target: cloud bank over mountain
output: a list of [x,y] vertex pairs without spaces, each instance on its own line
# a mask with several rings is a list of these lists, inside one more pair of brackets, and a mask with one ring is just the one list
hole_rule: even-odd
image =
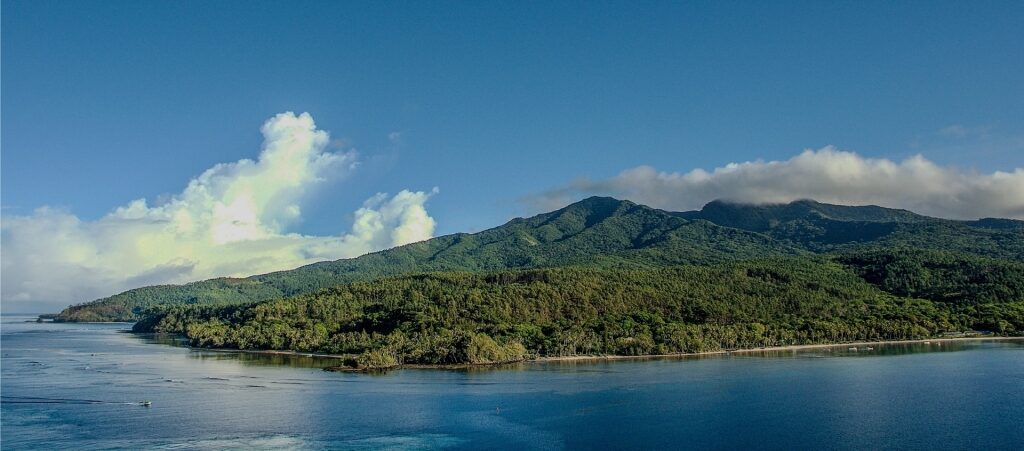
[[321,181],[343,178],[357,169],[356,152],[328,152],[329,133],[317,129],[311,115],[287,112],[271,118],[262,126],[263,146],[257,158],[215,165],[190,181],[184,190],[155,206],[143,199],[135,200],[94,221],[82,220],[69,211],[47,207],[41,207],[28,216],[2,217],[2,298],[6,310],[22,310],[29,305],[51,308],[93,299],[143,285],[185,282],[221,276],[244,276],[291,268],[321,260],[351,257],[432,237],[436,225],[424,205],[437,190],[426,192],[404,190],[393,196],[381,193],[370,198],[354,214],[355,221],[350,232],[339,236],[309,236],[287,231],[301,218],[301,203]]
[[685,173],[661,172],[650,166],[634,167],[606,180],[581,179],[526,199],[537,210],[551,210],[588,195],[609,195],[668,210],[697,210],[710,200],[721,199],[749,203],[782,203],[800,199],[814,199],[822,202],[847,205],[877,205],[911,210],[921,214],[954,219],[973,219],[983,217],[998,217],[1024,219],[1024,168],[985,174],[941,166],[919,155],[898,162],[887,159],[865,158],[855,153],[828,147],[817,150],[807,150],[787,160],[732,163],[711,170],[695,169]]

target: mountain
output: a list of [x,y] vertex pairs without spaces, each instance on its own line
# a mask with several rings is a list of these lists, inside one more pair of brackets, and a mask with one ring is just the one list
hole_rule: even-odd
[[478,233],[448,235],[350,259],[317,263],[292,270],[241,278],[221,278],[181,285],[143,287],[66,309],[57,316],[60,321],[135,321],[149,307],[165,304],[228,305],[294,296],[348,283],[416,273],[449,271],[482,272],[515,269],[579,266],[621,270],[658,268],[676,265],[711,265],[757,258],[797,256],[871,248],[908,248],[947,251],[1024,261],[1024,222],[1011,220],[954,221],[921,216],[908,211],[871,206],[855,207],[824,204],[806,200],[777,205],[748,205],[716,201],[695,212],[670,212],[607,197],[591,197],[550,213],[513,220],[501,226]]
[[799,200],[784,204],[775,204],[755,205],[716,200],[707,204],[699,211],[676,213],[676,216],[691,219],[704,219],[720,225],[754,231],[765,231],[773,229],[782,223],[804,220],[825,219],[844,222],[872,222],[885,223],[920,222],[934,219],[903,210],[886,208],[875,206],[843,206],[820,203],[812,200]]
[[905,247],[963,252],[987,256],[1024,260],[1024,221],[990,218],[974,221],[960,221],[928,217],[905,210],[891,209],[875,206],[843,206],[820,203],[812,200],[799,200],[787,204],[755,205],[713,201],[700,210],[673,214],[684,219],[703,219],[719,225],[764,234],[779,242],[808,251],[819,253],[866,245],[881,247]]

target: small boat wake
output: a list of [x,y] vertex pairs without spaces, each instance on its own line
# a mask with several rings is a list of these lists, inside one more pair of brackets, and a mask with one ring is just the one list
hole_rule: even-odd
[[108,405],[124,405],[143,406],[148,407],[152,405],[151,401],[146,400],[133,402],[122,402],[84,399],[56,398],[21,396],[0,396],[0,403],[5,404],[88,404],[97,405],[101,404]]

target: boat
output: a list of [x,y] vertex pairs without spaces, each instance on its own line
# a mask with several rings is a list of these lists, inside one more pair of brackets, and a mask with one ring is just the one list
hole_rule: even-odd
[[152,403],[152,402],[148,400],[145,400],[140,402],[139,403],[140,406],[150,407]]

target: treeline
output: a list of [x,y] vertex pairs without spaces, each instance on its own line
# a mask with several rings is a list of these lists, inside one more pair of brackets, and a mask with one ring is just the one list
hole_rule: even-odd
[[[150,311],[135,327],[136,332],[183,333],[195,347],[289,350],[348,355],[353,367],[384,367],[402,364],[443,364],[503,362],[541,356],[670,354],[798,344],[926,338],[949,332],[984,330],[1007,335],[1024,333],[1024,303],[1020,263],[906,251],[886,256],[881,253],[850,254],[836,259],[821,257],[791,257],[699,266],[683,266],[655,269],[592,269],[575,267],[484,273],[435,273],[351,283],[288,299],[237,306],[162,306]],[[929,283],[952,288],[925,299],[903,281],[918,266],[929,269]]]
[[279,298],[286,294],[272,285],[260,283],[249,279],[229,278],[221,278],[180,285],[150,286],[131,290],[106,298],[107,301],[82,304],[69,307],[53,318],[61,322],[104,322],[117,321],[126,322],[137,321],[143,312],[155,306],[168,304],[189,305],[203,304],[215,306],[248,303]]
[[964,304],[998,303],[1007,300],[1024,300],[1024,263],[976,256],[968,254],[904,248],[866,250],[837,255],[837,260],[850,268],[868,282],[888,292],[898,296],[920,298],[947,303]]

